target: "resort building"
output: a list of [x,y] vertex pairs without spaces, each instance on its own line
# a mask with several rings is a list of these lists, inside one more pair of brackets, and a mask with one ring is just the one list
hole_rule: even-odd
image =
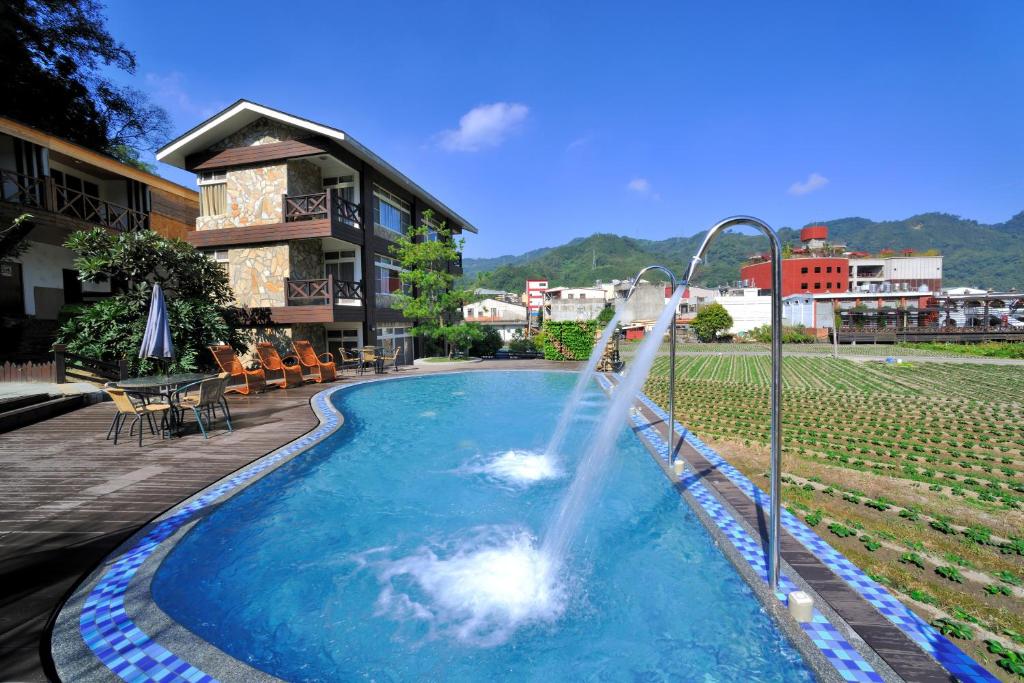
[[185,237],[194,229],[198,208],[198,193],[99,153],[6,118],[0,117],[0,230],[10,227],[17,216],[27,213],[32,215],[4,240],[11,244],[20,242],[28,246],[19,256],[0,261],[0,317],[17,322],[5,327],[17,334],[32,329],[31,339],[19,345],[8,337],[5,349],[12,356],[29,356],[31,351],[48,352],[62,306],[92,301],[110,293],[110,283],[82,283],[74,266],[75,253],[62,246],[74,231],[97,227],[119,232],[150,229],[169,237]]
[[[239,306],[247,311],[255,334],[272,338],[303,337],[332,352],[375,344],[399,349],[405,363],[421,353],[409,331],[412,323],[391,307],[393,293],[400,289],[399,266],[388,248],[413,225],[446,225],[455,234],[477,231],[462,217],[345,132],[242,99],[161,148],[157,159],[198,174],[200,213],[187,240],[225,266]],[[454,275],[463,272],[460,261],[441,265]]]
[[527,322],[527,310],[524,305],[503,299],[491,298],[486,298],[463,307],[462,311],[465,321],[479,324],[495,328],[505,342],[511,341],[516,331],[523,332]]
[[[865,252],[847,251],[845,245],[828,243],[828,226],[816,225],[801,229],[802,246],[790,249],[791,256],[784,257],[782,271],[782,295],[850,292],[929,292],[941,289],[943,256],[931,253],[915,254],[910,248],[897,253],[889,249],[881,250],[876,256]],[[759,254],[751,257],[741,269],[742,286],[772,290],[770,254]]]

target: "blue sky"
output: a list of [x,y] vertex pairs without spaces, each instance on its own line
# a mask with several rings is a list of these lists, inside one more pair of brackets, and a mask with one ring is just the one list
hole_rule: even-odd
[[[693,234],[729,214],[751,213],[778,227],[855,215],[881,220],[938,210],[993,223],[1024,210],[1024,5],[1018,0],[811,2],[401,2],[341,3],[222,2],[144,3],[120,0],[107,6],[108,28],[138,55],[138,73],[129,79],[170,111],[176,135],[241,97],[344,129],[476,224],[481,233],[467,239],[467,256],[493,256],[553,245],[598,231],[653,238]],[[167,167],[160,171],[178,182],[192,183],[190,175]]]

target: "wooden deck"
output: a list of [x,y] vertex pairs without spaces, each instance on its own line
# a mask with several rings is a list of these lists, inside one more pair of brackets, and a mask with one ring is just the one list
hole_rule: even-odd
[[[114,413],[112,403],[105,402],[0,435],[0,643],[0,681],[47,681],[39,646],[48,618],[70,589],[114,549],[149,520],[222,477],[306,433],[317,424],[309,403],[311,396],[330,385],[309,385],[284,391],[274,389],[251,398],[235,396],[230,401],[235,431],[229,434],[219,422],[207,441],[194,431],[182,438],[163,440],[146,433],[142,448],[129,438],[115,446],[104,438]],[[461,365],[459,370],[542,369],[574,369],[578,364],[537,361],[493,361]],[[398,375],[413,376],[447,370],[427,367],[403,368]],[[347,371],[343,383],[351,383],[352,375]],[[380,379],[370,374],[364,380]]]

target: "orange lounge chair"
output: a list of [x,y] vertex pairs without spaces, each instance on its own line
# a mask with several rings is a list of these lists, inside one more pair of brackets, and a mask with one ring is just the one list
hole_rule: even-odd
[[336,379],[335,365],[332,353],[326,352],[318,356],[308,340],[292,340],[292,346],[299,360],[303,378],[308,382],[330,382]]
[[210,345],[209,349],[215,360],[223,372],[229,373],[231,377],[225,391],[248,395],[256,391],[263,391],[266,387],[266,378],[263,370],[259,368],[245,369],[239,360],[233,348],[228,345]]
[[300,386],[304,383],[298,356],[294,355],[288,355],[282,359],[274,345],[269,342],[261,342],[256,345],[258,358],[266,377],[266,382],[283,388]]

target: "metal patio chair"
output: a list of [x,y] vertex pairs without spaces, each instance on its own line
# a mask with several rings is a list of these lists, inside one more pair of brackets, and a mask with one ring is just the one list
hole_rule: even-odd
[[108,440],[112,432],[114,444],[118,444],[118,438],[124,423],[129,417],[133,418],[130,427],[129,436],[133,436],[135,428],[138,427],[138,445],[142,447],[143,425],[143,419],[148,423],[151,433],[156,434],[156,428],[153,420],[154,416],[160,416],[160,435],[162,439],[168,427],[168,414],[171,409],[170,405],[166,403],[152,403],[136,402],[132,400],[124,389],[113,387],[105,387],[104,391],[111,397],[117,411],[113,422],[108,430]]

